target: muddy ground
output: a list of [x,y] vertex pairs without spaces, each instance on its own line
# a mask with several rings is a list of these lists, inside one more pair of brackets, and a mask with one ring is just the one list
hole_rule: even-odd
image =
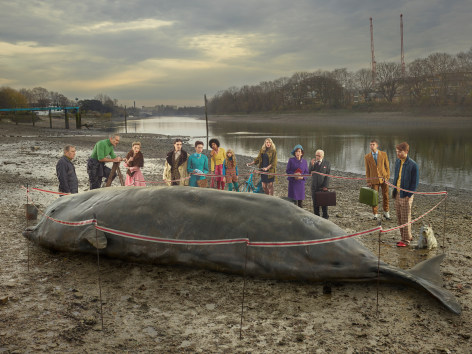
[[[34,128],[29,124],[0,123],[0,353],[45,352],[272,352],[354,353],[381,352],[470,353],[472,321],[471,226],[472,208],[470,191],[450,188],[446,208],[444,203],[423,219],[433,226],[440,248],[430,251],[395,248],[395,242],[400,239],[398,231],[382,235],[380,246],[382,261],[406,269],[423,260],[444,252],[447,256],[441,269],[444,286],[462,303],[462,315],[452,314],[426,293],[405,286],[373,283],[330,283],[331,294],[324,294],[322,283],[287,282],[247,278],[246,285],[243,325],[240,339],[240,330],[243,278],[196,269],[135,264],[104,258],[100,259],[101,292],[103,303],[103,330],[100,313],[97,260],[96,256],[79,254],[57,253],[29,244],[20,233],[27,225],[24,208],[26,198],[23,186],[57,190],[55,166],[65,144],[72,143],[77,146],[76,168],[79,178],[79,192],[88,189],[86,161],[96,141],[107,136],[95,126],[92,130],[61,129],[62,121],[56,120],[51,131],[48,122],[39,122]],[[331,220],[349,232],[375,227],[369,208],[358,203],[358,189],[364,184],[358,181],[334,180],[331,185],[338,193],[338,206],[330,208]],[[124,157],[134,140],[141,140],[145,159],[144,176],[151,181],[161,181],[164,155],[172,147],[172,137],[124,134],[116,152]],[[417,196],[414,202],[413,216],[418,217],[438,203],[441,197]],[[32,197],[42,210],[55,199],[55,195],[32,191]],[[378,254],[378,234],[358,238],[374,253]],[[286,196],[287,182],[282,177],[276,185],[276,196]],[[440,187],[421,185],[420,191],[439,191]],[[420,222],[412,226],[415,234],[419,232]],[[312,212],[309,196],[304,207]],[[386,227],[396,225],[393,220],[382,223]],[[281,163],[278,171],[283,171],[285,167]],[[241,163],[249,159],[240,156]],[[334,171],[337,175],[351,175]]]

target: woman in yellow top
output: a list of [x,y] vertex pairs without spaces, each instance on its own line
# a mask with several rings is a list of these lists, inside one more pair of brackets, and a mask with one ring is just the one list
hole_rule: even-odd
[[[277,158],[277,154],[275,145],[271,138],[266,138],[264,143],[256,159],[252,162],[247,164],[248,166],[256,163],[261,170],[272,174],[276,174]],[[274,195],[274,188],[273,184],[275,180],[275,176],[271,175],[261,174],[262,186],[265,193],[269,195]]]
[[211,154],[211,172],[219,176],[220,177],[215,177],[211,178],[211,182],[210,187],[214,189],[215,180],[217,185],[217,189],[225,190],[225,182],[223,174],[223,164],[226,157],[226,153],[224,149],[220,147],[220,143],[218,139],[214,138],[209,141],[211,149],[210,156]]

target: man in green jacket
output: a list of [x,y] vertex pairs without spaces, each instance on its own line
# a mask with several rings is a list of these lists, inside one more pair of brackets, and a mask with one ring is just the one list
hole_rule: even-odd
[[94,148],[90,157],[87,162],[87,172],[89,176],[90,190],[100,188],[101,186],[103,177],[108,178],[112,170],[105,165],[106,162],[121,162],[123,158],[115,156],[114,149],[120,141],[120,136],[115,134],[111,134],[108,139],[101,140],[95,144]]

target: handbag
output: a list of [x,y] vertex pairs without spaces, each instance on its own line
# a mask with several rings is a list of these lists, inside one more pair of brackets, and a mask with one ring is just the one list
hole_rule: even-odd
[[319,206],[336,206],[336,192],[334,191],[317,191],[319,192],[315,192],[316,204]]
[[359,197],[359,201],[360,203],[368,205],[374,207],[378,205],[378,191],[375,190],[369,187],[361,187]]
[[197,180],[197,183],[198,187],[205,188],[207,188],[208,184],[208,180],[205,178],[206,179],[201,179]]

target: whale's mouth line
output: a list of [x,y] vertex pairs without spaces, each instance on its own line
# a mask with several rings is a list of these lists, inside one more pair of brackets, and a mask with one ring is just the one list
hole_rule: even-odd
[[32,240],[32,235],[33,229],[29,227],[27,228],[22,232],[23,236],[29,240]]

